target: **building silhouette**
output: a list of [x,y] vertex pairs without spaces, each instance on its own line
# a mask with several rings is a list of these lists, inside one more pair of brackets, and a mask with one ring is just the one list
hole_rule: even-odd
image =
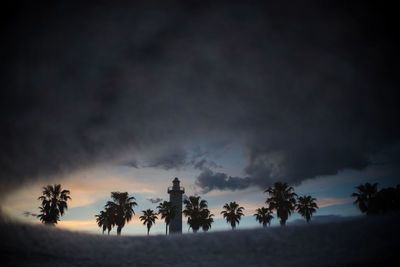
[[176,176],[173,181],[173,185],[172,187],[168,187],[168,194],[170,194],[170,201],[172,205],[176,207],[176,214],[174,218],[172,220],[169,226],[169,233],[171,234],[182,233],[182,200],[184,192],[184,188],[180,186],[180,182],[178,178]]

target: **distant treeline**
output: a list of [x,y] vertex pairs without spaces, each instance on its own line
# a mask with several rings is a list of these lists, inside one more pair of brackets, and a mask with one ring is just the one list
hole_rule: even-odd
[[391,187],[380,189],[382,190],[378,191],[378,183],[370,184],[371,183],[366,183],[358,186],[356,188],[358,192],[352,194],[352,197],[356,197],[356,200],[354,202],[359,208],[361,212],[368,215],[381,213],[391,211],[400,211],[400,184],[397,185],[396,188]]

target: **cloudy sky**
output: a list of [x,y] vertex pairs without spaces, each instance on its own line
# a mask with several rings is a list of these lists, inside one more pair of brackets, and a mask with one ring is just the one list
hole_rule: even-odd
[[[0,200],[3,211],[21,219],[35,221],[22,215],[24,211],[38,212],[40,188],[49,183],[60,183],[72,192],[70,207],[60,226],[70,228],[98,232],[93,218],[103,207],[112,191],[127,191],[136,197],[138,205],[136,212],[157,206],[154,200],[168,198],[166,190],[175,176],[179,177],[188,195],[198,194],[208,201],[211,209],[218,217],[212,229],[229,229],[218,214],[224,202],[236,201],[245,207],[246,216],[239,227],[258,226],[251,214],[265,202],[264,190],[277,181],[289,182],[299,194],[311,194],[316,197],[321,208],[316,215],[336,215],[349,216],[359,214],[349,197],[357,184],[376,181],[383,187],[396,185],[400,179],[400,145],[398,71],[398,45],[394,28],[395,14],[392,7],[319,1],[260,4],[256,2],[191,1],[119,4],[101,1],[72,4],[62,1],[56,4],[39,1],[18,3],[4,8],[4,16],[7,20],[2,48],[0,108],[1,112],[0,167]],[[123,231],[130,233],[146,233],[136,218]],[[164,224],[156,223],[155,232],[164,232]]]

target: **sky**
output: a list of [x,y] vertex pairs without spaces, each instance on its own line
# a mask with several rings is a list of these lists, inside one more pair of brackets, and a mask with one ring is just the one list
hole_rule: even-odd
[[[135,212],[158,206],[147,199],[168,199],[167,188],[175,177],[179,178],[188,196],[196,194],[207,200],[211,211],[217,216],[212,230],[230,229],[218,213],[225,202],[235,201],[245,207],[245,216],[238,227],[259,227],[252,216],[255,209],[263,205],[267,196],[262,192],[276,181],[288,182],[299,195],[310,194],[317,198],[320,208],[314,216],[354,216],[360,214],[349,197],[359,183],[378,182],[381,188],[399,184],[400,141],[398,75],[397,71],[398,57],[394,9],[386,4],[320,2],[316,1],[304,2],[283,1],[278,3],[207,1],[176,1],[152,3],[111,3],[104,1],[73,3],[62,1],[55,3],[22,1],[5,5],[5,41],[1,44],[2,50],[0,108],[1,112],[0,167],[0,205],[4,212],[20,219],[38,223],[35,218],[22,216],[24,211],[38,212],[38,197],[44,184],[59,183],[71,192],[72,201],[59,227],[100,233],[93,218],[104,206],[112,191],[128,191],[139,202]],[[122,230],[130,234],[144,234],[145,229],[136,218]],[[164,233],[164,224],[159,220],[151,232]],[[291,220],[299,219],[298,214],[292,214]]]

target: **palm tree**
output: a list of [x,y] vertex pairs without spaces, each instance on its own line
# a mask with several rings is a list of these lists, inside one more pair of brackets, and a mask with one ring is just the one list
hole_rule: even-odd
[[202,221],[201,226],[204,232],[207,232],[211,227],[211,225],[214,221],[212,217],[215,215],[213,213],[212,215],[208,209],[204,209],[203,212],[202,217],[201,215]]
[[120,235],[121,231],[125,224],[129,222],[135,214],[133,207],[138,205],[137,204],[134,197],[129,197],[128,192],[111,192],[111,197],[114,201],[108,201],[105,207],[112,215],[112,219],[116,226],[117,224],[117,234]]
[[244,216],[243,212],[244,208],[238,206],[240,205],[235,202],[231,202],[228,204],[227,202],[223,207],[225,210],[221,212],[221,213],[226,220],[227,222],[231,224],[232,230],[236,227],[236,224],[239,224],[241,217]]
[[295,210],[295,206],[296,202],[295,196],[297,196],[293,191],[294,189],[286,183],[276,182],[273,187],[269,187],[265,192],[271,196],[266,200],[266,204],[268,204],[270,209],[273,210],[275,209],[277,211],[277,215],[280,219],[281,226],[285,226],[287,220],[289,215]]
[[307,223],[311,220],[312,214],[316,212],[316,209],[318,209],[318,207],[315,201],[316,201],[316,199],[311,197],[310,195],[307,196],[299,197],[297,201],[296,208],[299,213],[306,219]]
[[362,213],[366,213],[368,215],[375,212],[374,201],[376,199],[377,193],[377,188],[378,184],[376,183],[375,183],[371,185],[370,183],[366,183],[365,185],[360,185],[355,188],[358,190],[358,193],[354,193],[350,196],[357,198],[354,202],[355,205],[358,205],[359,208]]
[[262,224],[264,228],[268,225],[270,225],[270,223],[273,218],[273,213],[271,209],[263,207],[256,209],[256,211],[257,213],[253,215],[255,216],[257,221],[261,224]]
[[210,213],[209,212],[208,208],[207,201],[203,200],[200,200],[200,197],[192,196],[188,197],[190,198],[184,200],[185,208],[182,213],[188,218],[187,224],[188,223],[192,229],[195,234],[201,226],[205,225],[206,216]]
[[142,221],[143,221],[143,225],[146,225],[147,227],[147,235],[149,235],[150,228],[151,228],[154,223],[155,225],[155,220],[158,219],[156,215],[153,210],[149,209],[142,211],[143,213],[143,215],[138,218]]
[[43,187],[42,195],[37,199],[42,201],[40,208],[40,214],[36,216],[44,223],[48,225],[52,225],[57,224],[60,218],[68,208],[67,201],[71,199],[69,190],[62,190],[61,184],[54,184],[54,186],[50,185]]
[[108,236],[112,228],[115,224],[113,220],[113,215],[108,208],[106,211],[101,211],[99,215],[95,215],[96,219],[96,221],[99,227],[102,227],[103,233],[104,235],[104,232],[107,228],[108,232]]
[[176,207],[172,205],[172,203],[168,201],[163,201],[165,202],[160,203],[157,208],[159,209],[159,214],[161,214],[161,219],[164,219],[166,224],[166,234],[167,236],[168,227],[171,221],[172,221],[176,214]]

